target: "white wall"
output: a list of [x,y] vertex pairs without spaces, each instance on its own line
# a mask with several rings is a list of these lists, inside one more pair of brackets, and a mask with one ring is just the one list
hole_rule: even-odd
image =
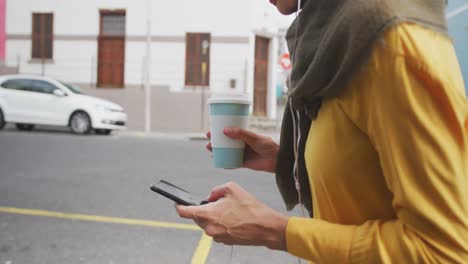
[[[99,31],[99,9],[127,9],[127,35],[144,35],[146,31],[146,0],[81,0],[77,1],[69,0],[9,0],[7,7],[7,33],[24,34],[31,34],[31,12],[54,12],[55,23],[54,28],[56,34],[79,35],[90,34],[97,35]],[[252,23],[252,9],[250,0],[238,0],[234,1],[222,0],[199,0],[157,1],[151,0],[153,34],[160,35],[181,35],[188,31],[203,31],[210,32],[215,35],[230,35],[235,36],[244,35],[250,30]]]
[[[246,62],[248,54],[248,50],[249,46],[248,43],[244,44],[233,44],[216,43],[212,44],[211,57],[211,77],[210,82],[213,91],[229,90],[241,92],[245,90],[244,83],[245,85],[246,69]],[[236,88],[234,89],[229,88],[229,79],[236,79]]]
[[[83,0],[77,1],[65,0],[9,0],[7,7],[7,35],[31,35],[32,12],[54,12],[54,32],[55,36],[97,37],[99,30],[99,9],[127,9],[127,37],[136,36],[143,37],[146,33],[146,0],[122,0],[118,1],[104,0]],[[181,0],[177,1],[151,1],[152,9],[152,35],[184,38],[186,32],[210,32],[213,37],[220,36],[243,37],[247,39],[252,27],[251,17],[252,13],[251,1],[247,0],[232,1],[222,0],[213,1],[209,0]],[[89,83],[96,78],[95,68],[97,53],[97,41],[54,40],[54,49],[53,64],[46,64],[46,72],[54,77],[64,78],[69,81]],[[211,83],[214,89],[228,88],[228,80],[232,78],[238,80],[238,88],[244,81],[247,43],[211,43]],[[158,84],[168,84],[174,89],[182,89],[184,81],[185,44],[182,40],[178,42],[158,42],[152,44],[152,81]],[[145,51],[145,41],[130,41],[126,42],[126,56],[125,79],[127,84],[140,84],[142,80],[143,62]],[[30,64],[31,40],[9,40],[7,44],[7,64],[14,65],[18,55],[22,58],[21,71],[41,74],[43,65]],[[75,70],[67,75],[69,69]],[[77,69],[80,67],[87,67],[87,69]]]
[[96,68],[95,63],[97,51],[97,41],[80,41],[79,45],[65,41],[54,40],[54,57],[52,61],[46,61],[44,66],[38,61],[31,61],[31,41],[15,40],[9,40],[6,44],[7,53],[6,60],[7,65],[12,66],[16,66],[20,57],[20,72],[26,74],[36,74],[40,75],[44,71],[48,76],[71,82],[90,84],[92,77],[96,78]]
[[[7,40],[7,65],[16,67],[18,55],[21,59],[20,68],[21,73],[41,74],[45,70],[46,75],[74,83],[95,84],[97,77],[97,37],[99,33],[99,9],[126,9],[126,33],[127,37],[125,53],[125,85],[141,85],[143,81],[145,50],[145,45],[147,4],[145,0],[7,0],[7,36],[16,36]],[[231,79],[236,79],[236,91],[252,93],[253,71],[253,32],[264,31],[275,34],[278,27],[286,28],[294,16],[283,17],[267,0],[181,0],[173,1],[151,0],[152,36],[167,38],[163,41],[153,41],[151,61],[151,85],[169,87],[173,91],[184,91],[185,65],[185,43],[184,39],[186,32],[210,32],[212,37],[210,60],[210,89],[215,92],[225,90],[234,91],[228,86]],[[54,35],[58,37],[54,42],[54,52],[53,61],[42,66],[39,62],[31,62],[31,34],[32,16],[34,12],[54,12]],[[270,79],[269,116],[274,116],[274,88],[274,76]],[[218,41],[215,37],[230,37],[237,41]],[[78,38],[83,40],[63,40],[63,38]],[[172,37],[177,39],[168,41]]]

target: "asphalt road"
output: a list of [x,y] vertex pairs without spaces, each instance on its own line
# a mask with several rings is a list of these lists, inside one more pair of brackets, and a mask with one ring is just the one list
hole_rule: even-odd
[[[197,259],[196,263],[298,263],[297,259],[283,252],[273,251],[259,247],[232,247],[208,242],[200,243],[201,231],[176,228],[175,223],[189,224],[192,228],[192,222],[178,218],[173,203],[149,190],[150,184],[160,179],[166,179],[204,197],[214,186],[234,180],[270,206],[284,212],[280,196],[276,188],[273,175],[245,170],[221,170],[212,168],[210,155],[204,148],[206,141],[174,140],[150,137],[117,135],[109,136],[77,136],[64,132],[39,131],[19,132],[13,129],[0,131],[0,264],[35,263],[194,263],[196,252],[209,255]],[[169,227],[150,226],[139,220],[148,220],[152,223],[169,222]]]

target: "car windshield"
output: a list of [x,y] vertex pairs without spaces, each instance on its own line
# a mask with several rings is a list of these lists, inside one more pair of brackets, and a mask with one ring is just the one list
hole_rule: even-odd
[[76,94],[84,94],[79,87],[69,84],[65,83],[66,82],[58,81],[65,86],[71,91]]

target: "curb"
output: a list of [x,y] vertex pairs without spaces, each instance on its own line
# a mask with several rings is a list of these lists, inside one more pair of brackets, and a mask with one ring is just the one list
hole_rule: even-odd
[[180,140],[197,140],[201,141],[204,140],[208,140],[204,134],[200,133],[173,133],[151,132],[149,133],[137,131],[121,131],[119,132],[115,132],[115,136],[120,137],[125,137],[148,138],[157,139]]
[[[120,132],[115,132],[114,136],[119,137],[127,137],[148,138],[159,139],[178,140],[201,141],[208,141],[208,139],[204,133],[173,133],[151,132],[149,133],[137,131],[118,131]],[[276,131],[264,131],[256,129],[252,129],[251,131],[265,136],[271,137],[274,141],[279,141],[280,133]]]

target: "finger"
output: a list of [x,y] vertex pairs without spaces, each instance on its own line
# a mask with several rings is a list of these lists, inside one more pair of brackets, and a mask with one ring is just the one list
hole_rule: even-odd
[[179,216],[183,218],[192,219],[194,219],[197,208],[194,206],[190,206],[176,205],[176,210]]
[[210,142],[206,144],[206,149],[211,152],[212,152],[212,147],[211,142]]
[[209,139],[211,139],[211,133],[209,130],[206,134],[206,137]]
[[230,193],[231,189],[232,183],[226,183],[226,184],[213,188],[208,198],[206,199],[210,202],[213,202],[225,197]]
[[225,127],[223,131],[227,136],[232,138],[235,139],[239,139],[243,141],[249,145],[253,145],[257,140],[261,138],[261,136],[259,135],[244,129],[236,127]]
[[207,199],[209,203],[210,202],[213,202],[218,200],[224,197],[225,197],[226,193],[227,193],[224,187],[220,186],[218,186],[213,189]]

